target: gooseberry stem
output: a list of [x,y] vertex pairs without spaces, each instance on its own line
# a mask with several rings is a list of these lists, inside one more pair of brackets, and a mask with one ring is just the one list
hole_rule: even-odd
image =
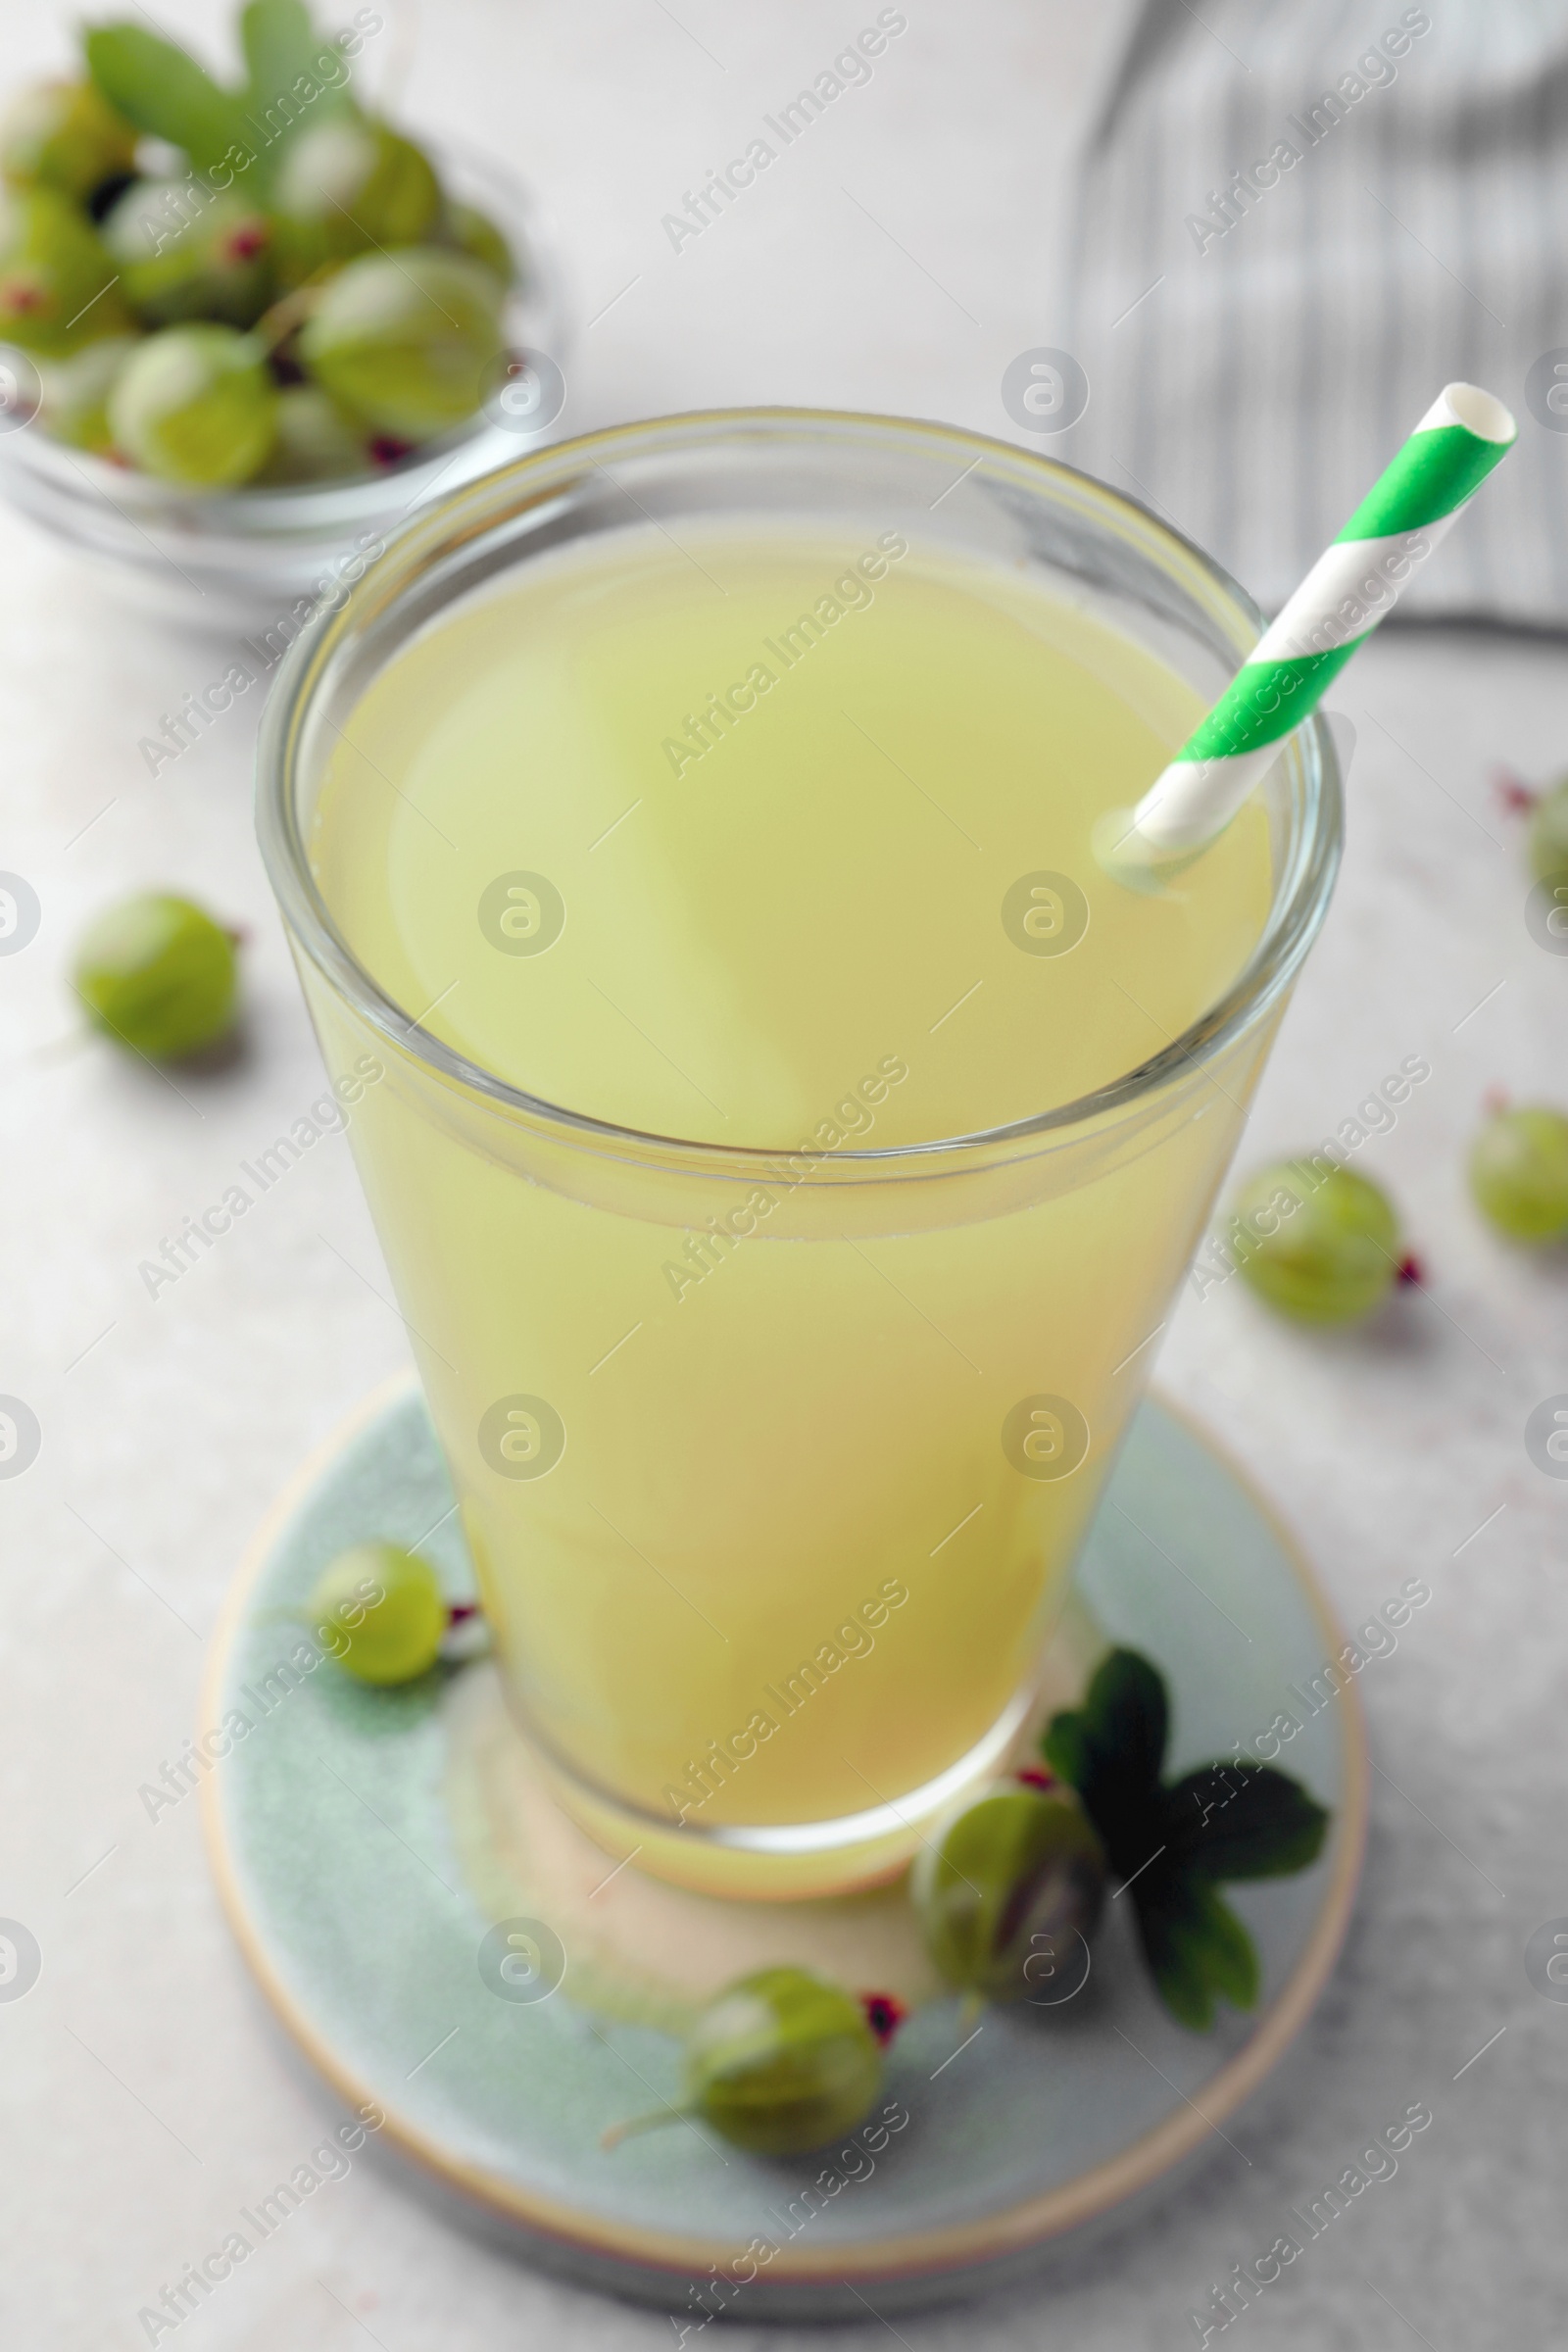
[[674,2123],[688,2120],[689,2110],[667,2107],[658,2111],[652,2111],[609,2127],[601,2136],[601,2148],[612,2152],[628,2137]]
[[[311,1624],[311,1611],[305,1608],[278,1608],[260,1612],[250,1621],[256,1625],[284,1623]],[[483,1615],[482,1604],[476,1601],[450,1604],[448,1610],[448,1629],[455,1629]]]
[[94,1042],[92,1030],[83,1027],[64,1034],[32,1050],[21,1058],[35,1064],[45,1064],[60,1060],[79,1052]]
[[309,281],[293,290],[271,306],[256,323],[251,332],[269,359],[300,327],[313,316],[318,305],[323,288],[321,284]]

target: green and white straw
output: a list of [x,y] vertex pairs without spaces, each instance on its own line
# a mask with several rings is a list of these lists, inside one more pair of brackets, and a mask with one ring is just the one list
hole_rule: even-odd
[[1472,385],[1447,385],[1360,506],[1306,576],[1218,701],[1137,806],[1102,819],[1096,838],[1103,862],[1131,878],[1188,859],[1223,830],[1279,754],[1281,743],[1313,710],[1329,684],[1395,604],[1517,435],[1516,421],[1500,401]]

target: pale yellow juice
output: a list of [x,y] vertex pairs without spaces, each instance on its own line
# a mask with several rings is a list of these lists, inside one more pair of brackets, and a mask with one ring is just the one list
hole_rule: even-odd
[[[1012,1731],[1073,1555],[1154,1348],[1150,1343],[1224,1170],[1266,1038],[1191,1079],[1142,1124],[1065,1129],[1059,1149],[857,1164],[844,1156],[989,1132],[1080,1100],[1158,1055],[1236,980],[1265,927],[1273,882],[1266,818],[1254,807],[1164,896],[1137,896],[1102,878],[1088,846],[1097,814],[1136,798],[1199,714],[1193,690],[1127,638],[1013,572],[906,541],[640,529],[569,551],[447,610],[372,679],[331,752],[309,850],[320,892],[347,946],[406,1019],[526,1095],[609,1129],[737,1151],[665,1152],[651,1179],[636,1147],[591,1126],[553,1141],[396,1053],[355,1112],[354,1141],[522,1721],[564,1768],[611,1798],[663,1868],[658,1828],[806,1827],[898,1806],[915,1822],[958,1769],[981,1770]],[[334,1068],[365,1050],[359,1019],[306,967],[314,1012]],[[833,1857],[797,1869],[796,1884],[833,1884]]]

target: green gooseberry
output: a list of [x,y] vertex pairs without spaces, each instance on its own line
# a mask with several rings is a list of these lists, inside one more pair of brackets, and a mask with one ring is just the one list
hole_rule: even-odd
[[357,1544],[334,1559],[318,1580],[307,1604],[310,1627],[341,1667],[358,1680],[381,1687],[400,1685],[423,1676],[436,1661],[451,1614],[433,1567],[419,1555],[384,1541]]
[[140,340],[132,336],[114,336],[101,339],[65,358],[41,363],[38,368],[41,423],[53,437],[71,446],[101,456],[114,447],[107,404],[119,374]]
[[753,2153],[782,2155],[811,2150],[860,2123],[882,2083],[881,2051],[860,2004],[849,1993],[797,1967],[776,1967],[743,1978],[709,2005],[687,2042],[684,2072],[685,2099],[724,2139]]
[[54,79],[27,86],[13,100],[0,123],[0,173],[8,184],[20,188],[47,186],[69,198],[83,200],[106,179],[133,169],[137,134],[90,81],[74,82]]
[[1080,1981],[1077,1948],[1092,1936],[1102,1906],[1106,1870],[1102,1842],[1073,1793],[1062,1786],[1043,1789],[1015,1784],[996,1788],[954,1815],[921,1851],[911,1873],[910,1889],[929,1956],[950,1986],[995,2001],[1051,2000],[1056,1987]]
[[480,407],[500,376],[504,354],[501,289],[491,271],[466,256],[433,247],[416,247],[394,255],[373,254],[350,263],[325,285],[299,337],[300,358],[311,374],[346,412],[362,420],[370,431],[416,443],[460,424]]
[[116,280],[116,267],[90,222],[66,196],[45,185],[11,193],[0,229],[0,338],[38,356],[64,356],[105,336],[134,331],[136,322]]
[[186,319],[212,319],[242,327],[252,324],[267,308],[272,294],[271,226],[266,215],[235,189],[200,201],[193,197],[191,182],[143,179],[129,185],[106,217],[101,233],[108,251],[121,268],[123,292],[140,316],[157,326]]
[[490,217],[477,208],[464,203],[449,203],[444,214],[444,231],[453,245],[491,270],[503,287],[509,287],[516,280],[517,270],[514,257],[503,232]]
[[659,2127],[686,2116],[706,2124],[731,2144],[757,2155],[783,2156],[812,2151],[860,2124],[882,2084],[882,2050],[861,2003],[842,1989],[797,1966],[776,1966],[747,1976],[721,1990],[703,2010],[686,2042],[681,2104],[634,2119],[604,2135],[607,2147],[635,2132]]
[[1544,790],[1535,801],[1531,810],[1527,840],[1527,855],[1531,869],[1538,880],[1555,880],[1568,874],[1568,775]]
[[282,387],[276,408],[276,435],[271,453],[256,479],[259,483],[282,485],[345,478],[370,470],[365,435],[318,387],[307,383]]
[[214,322],[188,322],[161,329],[145,339],[121,371],[110,396],[109,416],[117,449],[146,471],[172,483],[191,487],[234,487],[252,478],[270,455],[276,430],[277,391],[260,343],[235,328]]
[[1568,1116],[1544,1106],[1524,1106],[1497,1110],[1481,1130],[1471,1150],[1468,1171],[1473,1198],[1491,1224],[1508,1239],[1527,1244],[1550,1243],[1568,1234]]
[[435,229],[443,201],[436,173],[420,148],[385,124],[342,112],[302,131],[294,140],[280,163],[271,197],[283,274],[293,284],[326,265],[372,250],[416,245]]
[[1380,1302],[1402,1268],[1397,1217],[1386,1195],[1367,1179],[1338,1164],[1326,1171],[1309,1161],[1298,1160],[1262,1171],[1250,1180],[1234,1203],[1226,1234],[1243,1277],[1260,1298],[1290,1319],[1319,1325],[1344,1324],[1364,1318]]
[[146,893],[106,909],[89,926],[78,943],[73,975],[74,988],[93,1025],[113,1040],[156,1061],[180,1058],[221,1039],[233,1024],[237,996],[236,952],[231,936],[190,900],[168,893]]

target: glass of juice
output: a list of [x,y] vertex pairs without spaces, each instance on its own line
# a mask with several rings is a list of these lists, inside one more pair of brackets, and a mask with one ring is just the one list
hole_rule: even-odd
[[545,450],[429,511],[299,643],[266,715],[261,758],[261,838],[461,1507],[511,1706],[560,1799],[615,1858],[716,1892],[788,1898],[870,1884],[901,1869],[937,1813],[1004,1765],[1034,1708],[1042,1647],[1334,879],[1340,783],[1324,726],[1301,729],[1232,827],[1168,887],[1141,893],[1105,878],[1089,847],[1097,816],[1137,799],[1258,635],[1255,609],[1207,559],[1132,502],[1057,464],[950,428],[863,416],[747,411],[635,424]]

